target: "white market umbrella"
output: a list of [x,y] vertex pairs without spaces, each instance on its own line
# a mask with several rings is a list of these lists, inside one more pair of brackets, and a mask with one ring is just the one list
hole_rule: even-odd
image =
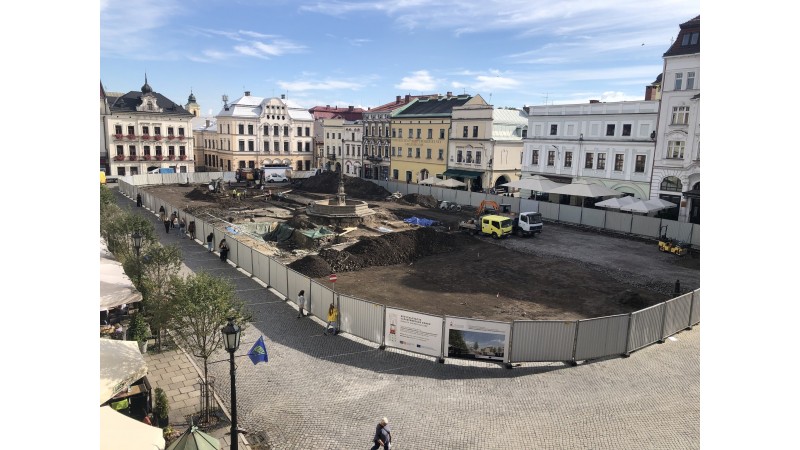
[[466,185],[466,184],[462,182],[455,179],[446,179],[448,180],[444,180],[438,184],[436,185],[440,186],[452,188],[455,187],[461,187]]
[[125,273],[122,264],[114,258],[112,254],[108,251],[105,243],[101,238],[100,259],[100,310],[103,311],[125,304],[137,302],[142,300],[142,294],[135,288],[133,283]]
[[440,179],[436,177],[430,177],[418,182],[420,183],[417,184],[424,185],[439,185],[443,180]]
[[525,178],[505,183],[500,185],[511,188],[524,189],[539,192],[547,192],[558,187],[565,186],[564,184],[555,182],[545,177],[538,175],[534,175],[531,177]]
[[100,378],[99,382],[100,404],[104,403],[138,380],[147,375],[148,371],[147,365],[136,341],[128,341],[100,338]]
[[619,209],[623,206],[628,205],[637,201],[636,199],[630,196],[618,197],[620,198],[615,197],[608,199],[595,203],[595,206],[610,209]]
[[100,450],[164,450],[166,445],[162,429],[131,418],[114,410],[109,406],[100,407]]
[[638,213],[645,213],[645,214],[663,209],[663,207],[646,203],[646,202],[641,200],[637,200],[637,201],[628,205],[625,205],[620,208],[621,211],[633,212]]
[[586,180],[581,179],[573,182],[547,191],[547,193],[588,197],[621,196],[623,193],[598,184],[591,183]]
[[663,209],[667,209],[679,206],[678,205],[668,201],[658,198],[650,199],[643,202],[651,208],[659,208],[654,211]]

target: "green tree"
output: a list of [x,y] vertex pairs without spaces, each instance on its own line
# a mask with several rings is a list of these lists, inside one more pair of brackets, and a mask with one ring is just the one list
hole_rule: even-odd
[[[245,313],[243,302],[235,296],[235,288],[230,281],[200,271],[195,275],[190,275],[185,278],[173,277],[171,299],[173,306],[171,329],[186,345],[193,355],[203,360],[205,382],[208,383],[208,360],[215,352],[223,347],[224,339],[221,330],[227,323],[227,319],[231,318],[244,329],[251,316]],[[204,420],[208,422],[210,413],[209,390],[205,389],[206,394],[203,404]]]
[[137,286],[141,292],[145,293],[143,302],[147,320],[157,339],[158,351],[162,351],[162,339],[173,313],[172,303],[170,297],[173,279],[180,271],[182,260],[180,249],[174,244],[163,246],[157,244],[146,248],[141,259],[142,286]]

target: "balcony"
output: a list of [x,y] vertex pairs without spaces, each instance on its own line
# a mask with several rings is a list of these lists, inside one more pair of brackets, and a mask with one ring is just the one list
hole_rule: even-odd
[[380,156],[373,155],[369,155],[365,158],[368,160],[374,162],[380,162],[384,159]]
[[128,140],[134,140],[136,139],[136,135],[134,134],[129,134],[126,136]]
[[156,160],[161,161],[165,158],[164,157],[163,155],[157,155],[155,156]]
[[117,140],[122,140],[123,138],[123,134],[119,133],[115,134],[114,133],[114,138]]
[[124,155],[116,155],[114,158],[115,161],[123,161],[125,157]]
[[144,155],[144,157],[143,157],[145,161],[149,161],[153,158],[152,157],[151,155]]
[[129,161],[137,161],[138,159],[139,158],[135,155],[130,155],[129,157]]
[[163,140],[162,139],[162,135],[158,134],[154,135],[154,140],[159,141]]
[[171,134],[167,136],[167,139],[170,140],[176,140],[176,136],[172,134]]
[[183,161],[187,160],[187,155],[181,155],[180,154],[179,159]]
[[168,158],[170,161],[175,160],[176,156],[174,155],[168,155]]
[[178,138],[178,140],[182,141],[186,139],[187,138],[183,135],[180,135],[176,138]]

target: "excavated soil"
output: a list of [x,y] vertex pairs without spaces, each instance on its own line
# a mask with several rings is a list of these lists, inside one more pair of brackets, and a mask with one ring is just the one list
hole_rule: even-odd
[[[375,213],[364,227],[342,234],[336,246],[292,254],[280,251],[270,252],[293,269],[329,287],[328,274],[337,273],[335,288],[337,292],[387,305],[421,312],[506,321],[524,319],[551,320],[571,320],[632,312],[673,297],[671,290],[676,270],[682,270],[685,289],[699,288],[699,258],[677,260],[648,246],[634,256],[649,258],[653,263],[639,263],[622,271],[605,263],[592,264],[587,252],[598,252],[597,262],[612,252],[619,252],[618,238],[599,234],[579,253],[569,245],[571,228],[548,224],[542,236],[525,239],[514,237],[499,241],[446,230],[473,213],[467,208],[461,213],[446,212],[437,208],[438,202],[431,196],[412,194],[393,201],[387,201],[390,192],[366,180],[345,176],[345,190],[347,197],[367,201]],[[330,171],[285,186],[270,186],[272,193],[287,192],[287,198],[281,201],[265,199],[265,191],[250,189],[244,198],[234,199],[209,193],[204,186],[157,186],[145,188],[166,201],[195,214],[205,213],[242,221],[248,220],[247,211],[283,207],[290,212],[283,220],[296,228],[306,229],[315,227],[301,206],[314,199],[327,198],[337,193],[340,177]],[[411,227],[388,233],[376,233],[376,227],[394,225],[411,216],[435,220],[444,227]],[[536,250],[544,244],[563,240],[565,247]],[[665,264],[668,270],[652,270]],[[697,280],[697,287],[691,284],[688,279]],[[275,246],[269,242],[258,246]]]

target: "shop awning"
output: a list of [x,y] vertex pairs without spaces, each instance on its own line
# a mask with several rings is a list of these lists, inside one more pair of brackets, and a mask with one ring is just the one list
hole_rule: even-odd
[[479,172],[460,169],[447,169],[443,174],[444,176],[455,177],[460,177],[474,179],[480,178],[483,172]]
[[126,388],[147,375],[148,371],[147,365],[136,341],[128,341],[100,338],[100,404],[104,403]]
[[100,450],[121,450],[164,449],[166,445],[163,435],[163,430],[157,427],[151,426],[115,411],[108,406],[100,407]]
[[142,300],[142,296],[140,292],[136,290],[133,283],[125,273],[122,264],[115,259],[112,254],[108,251],[104,241],[101,237],[100,248],[100,311],[107,310],[125,304],[137,302]]

